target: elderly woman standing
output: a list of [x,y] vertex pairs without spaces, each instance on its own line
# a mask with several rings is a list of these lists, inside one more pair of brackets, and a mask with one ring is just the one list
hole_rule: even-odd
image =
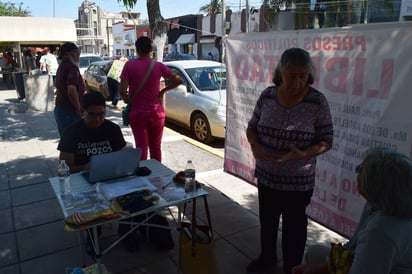
[[282,214],[282,235],[283,269],[285,274],[290,274],[293,266],[301,264],[307,237],[307,217],[305,210],[312,197],[315,181],[316,156],[326,152],[331,148],[333,139],[333,126],[328,102],[323,94],[310,86],[314,81],[314,67],[309,53],[299,48],[290,48],[283,53],[274,73],[273,82],[276,86],[270,86],[263,91],[256,104],[252,117],[249,122],[246,134],[256,161],[255,174],[258,184],[260,229],[261,235],[261,255],[247,266],[247,273],[258,273],[264,271],[270,271],[277,263],[276,244],[280,218]]
[[[293,274],[328,273],[341,273],[362,274],[366,273],[383,274],[395,273],[400,274],[407,274],[412,273],[412,160],[405,155],[386,148],[372,148],[367,151],[363,162],[356,168],[359,193],[367,200],[356,230],[352,237],[341,249],[339,245],[334,245],[332,252],[330,250],[313,247],[309,247],[305,257],[309,265],[296,266],[293,270]],[[319,262],[315,258],[324,258],[332,254],[329,263],[325,261]],[[351,259],[345,261],[345,257]]]

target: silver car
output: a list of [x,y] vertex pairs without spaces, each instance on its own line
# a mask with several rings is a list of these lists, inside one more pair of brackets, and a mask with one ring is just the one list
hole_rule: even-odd
[[166,93],[166,119],[172,121],[191,129],[196,139],[207,144],[215,138],[225,138],[226,116],[226,68],[224,64],[212,61],[196,60],[184,60],[182,61],[173,61],[163,63],[169,67],[183,79],[184,84]]
[[107,74],[110,69],[113,62],[114,61],[107,60],[103,61],[99,61],[91,63],[84,72],[83,77],[86,87],[86,91],[97,91],[103,94],[106,100],[110,100],[110,93],[108,87],[107,78]]

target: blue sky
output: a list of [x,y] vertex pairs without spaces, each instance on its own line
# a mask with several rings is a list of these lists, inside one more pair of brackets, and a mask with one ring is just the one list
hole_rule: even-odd
[[[17,0],[19,1],[11,0],[0,0],[4,3],[8,2],[13,3],[18,7],[20,3],[23,3],[22,8],[30,10],[33,17],[53,17],[53,2],[54,4],[54,11],[55,17],[60,17],[77,19],[78,8],[83,1],[81,0]],[[189,14],[199,14],[199,8],[206,3],[211,2],[206,0],[180,0],[176,1],[170,0],[159,0],[159,2],[161,13],[164,18],[169,18]],[[90,0],[90,2],[94,2],[104,10],[107,11],[116,12],[125,11],[125,8],[115,0]],[[131,10],[134,12],[140,12],[142,20],[147,18],[146,0],[138,0],[136,6]]]

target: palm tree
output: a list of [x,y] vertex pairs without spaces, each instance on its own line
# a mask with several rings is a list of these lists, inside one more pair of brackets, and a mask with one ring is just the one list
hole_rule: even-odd
[[219,0],[211,0],[209,4],[204,5],[200,7],[199,11],[204,13],[208,16],[212,15],[213,14],[221,14],[222,12],[222,2]]

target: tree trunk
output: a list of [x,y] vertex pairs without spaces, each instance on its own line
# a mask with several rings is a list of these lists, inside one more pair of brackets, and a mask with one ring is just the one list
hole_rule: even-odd
[[308,27],[308,23],[310,8],[310,1],[304,0],[298,0],[294,3],[296,3],[295,18],[295,29],[305,29]]
[[147,8],[149,20],[149,24],[152,32],[152,38],[154,46],[155,57],[157,61],[163,61],[163,56],[164,47],[167,37],[167,28],[163,18],[161,14],[159,4],[159,0],[147,0]]

